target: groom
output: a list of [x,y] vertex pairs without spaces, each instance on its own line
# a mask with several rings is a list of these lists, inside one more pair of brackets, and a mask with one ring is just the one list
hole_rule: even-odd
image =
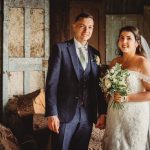
[[80,13],[76,18],[73,25],[74,38],[69,41],[64,42],[56,44],[53,48],[52,54],[49,60],[49,64],[46,82],[46,116],[48,116],[48,126],[52,133],[52,142],[52,150],[87,150],[92,130],[93,122],[96,123],[98,112],[100,116],[98,121],[99,126],[103,121],[103,115],[106,111],[106,106],[103,97],[99,88],[100,59],[99,52],[89,45],[87,41],[89,40],[92,34],[93,30],[94,23],[93,16],[87,13]]

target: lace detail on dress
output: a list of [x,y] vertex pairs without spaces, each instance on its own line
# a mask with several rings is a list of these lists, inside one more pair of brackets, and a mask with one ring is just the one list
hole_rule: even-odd
[[143,81],[148,82],[150,85],[150,77],[148,76],[144,76],[146,75],[141,74],[141,79],[143,79]]
[[133,75],[134,74],[142,80],[142,78],[145,82],[149,82],[150,84],[150,76],[148,76],[136,71],[129,70],[130,73],[131,71]]
[[132,74],[128,77],[129,89],[129,93],[135,93],[139,92],[144,91],[144,87],[142,85],[141,79],[142,80],[146,82],[150,83],[150,77],[143,74],[142,73],[130,70],[129,69],[129,73]]
[[127,80],[128,80],[129,88],[129,94],[132,93],[137,93],[141,91],[144,91],[144,88],[143,88],[141,80],[142,74],[141,74],[138,72],[133,71],[129,70],[130,75],[129,76]]
[[[104,138],[104,150],[145,150],[146,146],[147,137],[149,122],[149,103],[148,101],[146,102],[131,102],[125,103],[124,108],[120,110],[115,110],[111,107],[112,108],[108,108],[106,128]],[[149,82],[150,78],[138,72],[129,70],[130,75],[128,78],[130,93],[136,93],[144,91],[144,88],[142,84],[141,79],[145,80]],[[111,103],[111,102],[112,101],[108,102]]]

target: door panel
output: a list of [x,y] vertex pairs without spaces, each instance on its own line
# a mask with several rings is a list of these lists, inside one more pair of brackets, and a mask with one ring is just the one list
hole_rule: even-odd
[[24,15],[24,9],[22,8],[9,8],[9,13],[8,11],[9,16],[7,17],[9,17],[8,32],[8,45],[9,57],[24,57],[24,42],[23,44],[24,40],[23,38],[24,36],[24,18],[23,13]]
[[147,41],[150,47],[150,6],[145,6],[144,9],[144,20],[143,18],[144,22],[144,36]]
[[5,39],[3,42],[3,106],[5,106],[9,98],[10,98],[14,95],[26,94],[40,88],[44,88],[45,84],[45,78],[47,71],[47,63],[49,55],[49,0],[34,0],[30,1],[10,0],[4,0],[4,16],[3,27],[4,25],[3,32],[3,39]]

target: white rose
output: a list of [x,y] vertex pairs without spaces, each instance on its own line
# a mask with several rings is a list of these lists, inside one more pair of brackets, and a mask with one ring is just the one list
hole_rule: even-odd
[[114,71],[114,68],[112,68],[111,70],[110,68],[110,73],[112,73],[113,75]]
[[105,79],[109,78],[110,76],[108,73],[105,77]]
[[123,80],[118,83],[121,85],[126,86],[125,80]]

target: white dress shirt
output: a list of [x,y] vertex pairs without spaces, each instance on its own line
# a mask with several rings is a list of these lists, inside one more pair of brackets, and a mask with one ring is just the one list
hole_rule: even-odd
[[[74,38],[74,41],[77,55],[80,61],[80,54],[79,50],[80,48],[85,50],[83,50],[83,51],[85,58],[86,66],[88,62],[88,43],[87,43],[84,45],[83,45],[78,41]],[[84,71],[86,67],[83,67]]]

